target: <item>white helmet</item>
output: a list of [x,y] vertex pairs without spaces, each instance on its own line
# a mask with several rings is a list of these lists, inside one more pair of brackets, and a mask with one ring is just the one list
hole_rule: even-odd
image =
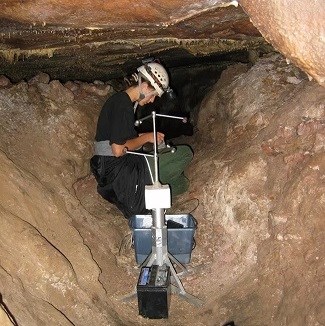
[[164,92],[169,89],[169,79],[168,74],[166,70],[161,64],[153,62],[151,62],[141,66],[137,69],[139,73],[141,73],[151,84],[155,89],[157,92],[159,97],[161,97]]

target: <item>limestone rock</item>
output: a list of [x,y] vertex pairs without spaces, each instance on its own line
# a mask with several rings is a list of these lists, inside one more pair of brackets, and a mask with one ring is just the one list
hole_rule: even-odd
[[[210,308],[224,323],[230,315],[237,324],[250,326],[267,325],[319,325],[323,319],[320,308],[324,299],[320,289],[324,267],[320,261],[324,258],[324,223],[323,214],[325,206],[324,197],[324,147],[320,145],[325,136],[324,117],[325,92],[322,87],[305,79],[298,84],[288,83],[287,76],[292,75],[294,67],[286,64],[285,60],[278,56],[261,58],[248,72],[240,72],[225,84],[221,78],[202,104],[198,122],[199,135],[193,145],[196,159],[189,171],[192,183],[192,197],[199,198],[200,204],[195,214],[200,226],[197,241],[199,252],[195,253],[198,263],[209,262],[208,281],[199,279],[198,283],[209,299],[214,296],[205,309],[206,314]],[[213,284],[209,281],[212,274],[218,276]],[[311,261],[306,262],[307,255]]]

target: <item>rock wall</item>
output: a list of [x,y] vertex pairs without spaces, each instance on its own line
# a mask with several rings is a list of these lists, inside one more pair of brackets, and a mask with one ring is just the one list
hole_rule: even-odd
[[296,65],[307,73],[321,85],[325,87],[325,71],[324,58],[323,54],[325,50],[324,33],[325,31],[323,22],[325,18],[325,10],[321,1],[315,1],[301,0],[292,2],[284,0],[257,0],[253,1],[247,0],[239,0],[240,4],[250,17],[252,23],[260,31],[264,38]]
[[[95,227],[87,233],[79,224],[86,228],[90,216],[74,195],[73,186],[77,179],[85,176],[89,173],[88,162],[91,152],[97,113],[110,90],[108,85],[95,85],[72,83],[63,86],[59,81],[49,81],[48,76],[42,74],[27,82],[23,82],[13,85],[6,81],[0,91],[0,117],[1,124],[0,135],[1,195],[0,216],[1,220],[0,237],[1,248],[0,255],[0,286],[3,300],[19,325],[103,325],[112,324],[119,319],[110,308],[106,300],[106,291],[99,279],[101,270],[86,239],[89,234],[96,232]],[[113,257],[107,245],[107,260]],[[97,91],[107,90],[99,96]]]
[[325,226],[324,213],[325,209],[324,186],[325,92],[322,87],[307,80],[300,71],[285,62],[279,55],[263,58],[249,70],[243,65],[234,66],[224,72],[218,82],[202,104],[198,118],[198,133],[194,144],[196,159],[189,170],[193,184],[192,196],[199,198],[201,204],[195,213],[199,222],[197,264],[204,264],[206,280],[197,279],[209,302],[203,313],[207,325],[212,325],[211,320],[216,316],[223,322],[230,318],[240,325],[254,326],[269,325],[324,325],[324,278]]

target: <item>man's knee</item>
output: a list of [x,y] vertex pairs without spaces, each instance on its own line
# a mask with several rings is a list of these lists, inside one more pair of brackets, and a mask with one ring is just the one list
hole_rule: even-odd
[[177,151],[179,151],[179,157],[184,159],[184,161],[190,162],[193,158],[193,151],[190,146],[186,145],[179,145],[181,146],[177,146]]

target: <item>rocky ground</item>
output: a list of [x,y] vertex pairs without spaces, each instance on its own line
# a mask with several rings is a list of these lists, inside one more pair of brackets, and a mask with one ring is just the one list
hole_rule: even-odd
[[192,213],[198,222],[196,242],[187,276],[181,278],[185,289],[203,300],[203,307],[195,307],[173,294],[168,320],[148,320],[139,316],[136,299],[124,303],[123,296],[133,292],[139,274],[130,243],[130,228],[118,210],[97,196],[95,180],[89,173],[88,161],[92,154],[92,145],[97,117],[102,104],[113,91],[109,85],[97,81],[92,84],[77,82],[60,83],[41,73],[31,80],[13,84],[2,75],[0,82],[0,179],[1,190],[0,211],[0,289],[3,309],[7,308],[20,326],[44,325],[192,325],[223,325],[230,320],[241,326],[270,326],[274,325],[311,326],[325,325],[324,258],[325,247],[324,188],[325,90],[278,55],[263,57],[254,66],[240,65],[229,67],[203,101],[198,112],[193,112],[195,136],[179,138],[174,141],[190,143],[196,153],[187,174],[192,184],[189,192],[178,198],[169,213]]

